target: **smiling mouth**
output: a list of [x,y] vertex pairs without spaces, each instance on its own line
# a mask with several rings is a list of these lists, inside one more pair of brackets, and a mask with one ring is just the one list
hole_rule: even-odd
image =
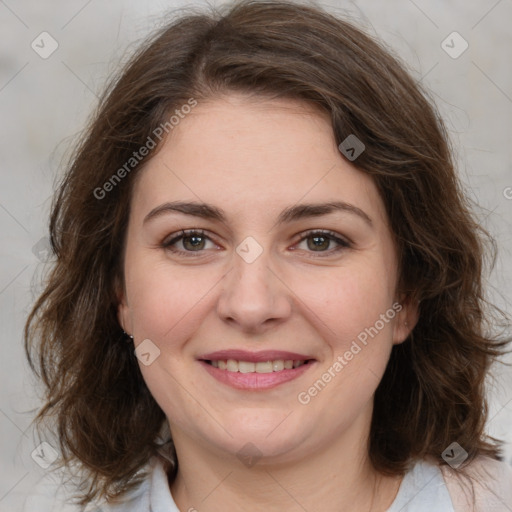
[[228,372],[239,373],[258,373],[263,374],[295,369],[314,361],[313,359],[303,360],[281,359],[255,362],[234,360],[235,359],[229,359],[225,360],[202,360],[206,363],[214,367]]

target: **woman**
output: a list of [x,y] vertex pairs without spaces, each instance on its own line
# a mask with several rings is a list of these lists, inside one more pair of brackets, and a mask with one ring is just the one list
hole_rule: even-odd
[[[486,407],[484,381],[492,361],[503,353],[508,341],[488,333],[482,282],[485,233],[475,222],[456,177],[444,125],[420,89],[395,58],[357,28],[317,8],[296,3],[246,1],[227,6],[220,13],[187,15],[169,24],[142,47],[108,89],[60,187],[51,216],[51,238],[56,260],[46,288],[26,323],[26,349],[30,363],[47,387],[47,401],[37,417],[38,425],[53,425],[62,456],[55,465],[75,474],[74,498],[86,510],[216,511],[221,510],[423,511],[512,510],[512,469],[499,459],[499,443],[485,436]],[[42,510],[36,494],[25,505]],[[65,506],[60,496],[50,507]]]

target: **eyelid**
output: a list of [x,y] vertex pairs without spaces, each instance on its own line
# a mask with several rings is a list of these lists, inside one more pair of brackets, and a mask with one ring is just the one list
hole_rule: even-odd
[[352,248],[353,244],[348,238],[330,230],[322,229],[311,229],[299,234],[299,240],[294,245],[299,244],[313,235],[322,236],[326,237],[329,240],[334,242],[339,245],[333,249],[330,249],[326,251],[305,251],[313,258],[327,258],[335,255],[347,249]]
[[[313,235],[324,236],[330,240],[338,244],[338,247],[325,251],[306,251],[314,257],[326,257],[334,254],[344,249],[352,247],[353,242],[346,237],[330,230],[316,228],[308,230],[297,235],[298,239],[293,245],[297,245]],[[195,235],[199,235],[217,245],[214,238],[207,233],[207,231],[201,228],[189,228],[175,232],[165,238],[161,245],[165,249],[177,254],[185,254],[186,256],[199,257],[207,250],[191,251],[185,251],[178,249],[171,249],[171,246],[180,241],[184,238]]]
[[[189,237],[195,235],[199,235],[215,243],[213,237],[209,235],[207,231],[201,228],[192,228],[188,229],[183,229],[173,233],[166,237],[161,244],[164,247],[168,247],[185,237]],[[192,251],[186,251],[189,252],[194,252]]]
[[310,229],[297,235],[299,238],[297,244],[312,235],[317,234],[326,236],[331,239],[340,243],[347,246],[352,246],[353,242],[346,236],[330,230],[326,229]]

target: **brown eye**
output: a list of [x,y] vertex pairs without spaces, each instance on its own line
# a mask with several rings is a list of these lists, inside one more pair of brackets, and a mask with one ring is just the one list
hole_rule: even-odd
[[188,250],[193,250],[202,249],[204,248],[205,238],[203,235],[191,235],[187,236],[183,236],[182,238],[183,246]]
[[[163,248],[172,252],[185,255],[190,255],[190,253],[202,253],[206,248],[205,246],[208,241],[215,245],[212,241],[203,231],[193,230],[182,230],[180,235],[172,237],[161,244]],[[181,247],[179,247],[178,243],[181,243]]]
[[312,250],[320,249],[327,249],[331,243],[331,239],[323,235],[321,236],[311,236],[307,238],[308,242],[308,248]]
[[[328,231],[312,231],[305,234],[300,240],[299,244],[307,240],[307,252],[325,253],[329,255],[344,249],[350,247],[350,243],[342,239],[332,232]],[[333,243],[338,246],[329,250],[329,248]]]

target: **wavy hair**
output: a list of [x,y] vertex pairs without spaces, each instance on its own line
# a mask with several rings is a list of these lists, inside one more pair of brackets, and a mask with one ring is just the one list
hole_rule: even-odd
[[[57,435],[63,464],[79,463],[82,477],[81,505],[103,496],[111,500],[138,486],[144,477],[143,467],[161,450],[157,437],[166,417],[146,387],[131,345],[126,343],[117,318],[117,286],[123,282],[123,250],[134,180],[161,145],[151,149],[145,159],[111,187],[108,194],[97,193],[169,117],[192,97],[200,103],[235,91],[266,98],[289,98],[308,103],[329,114],[337,144],[353,133],[366,145],[355,163],[360,171],[371,175],[384,202],[399,253],[399,290],[420,304],[419,321],[405,343],[394,346],[385,374],[377,389],[368,448],[372,465],[383,474],[403,474],[412,460],[432,456],[442,465],[441,452],[455,440],[468,452],[468,463],[481,453],[499,459],[499,442],[484,433],[487,412],[484,381],[492,362],[504,353],[508,340],[494,331],[500,310],[486,302],[483,281],[487,254],[495,254],[495,242],[474,218],[473,207],[457,177],[447,131],[432,100],[392,52],[350,22],[313,5],[301,2],[248,0],[205,11],[192,10],[172,19],[143,43],[105,89],[98,106],[75,149],[53,200],[49,229],[54,258],[42,292],[29,315],[25,327],[25,351],[31,367],[44,386],[45,400],[34,421],[39,429],[51,425]],[[178,461],[171,448],[170,480],[176,475]]]

